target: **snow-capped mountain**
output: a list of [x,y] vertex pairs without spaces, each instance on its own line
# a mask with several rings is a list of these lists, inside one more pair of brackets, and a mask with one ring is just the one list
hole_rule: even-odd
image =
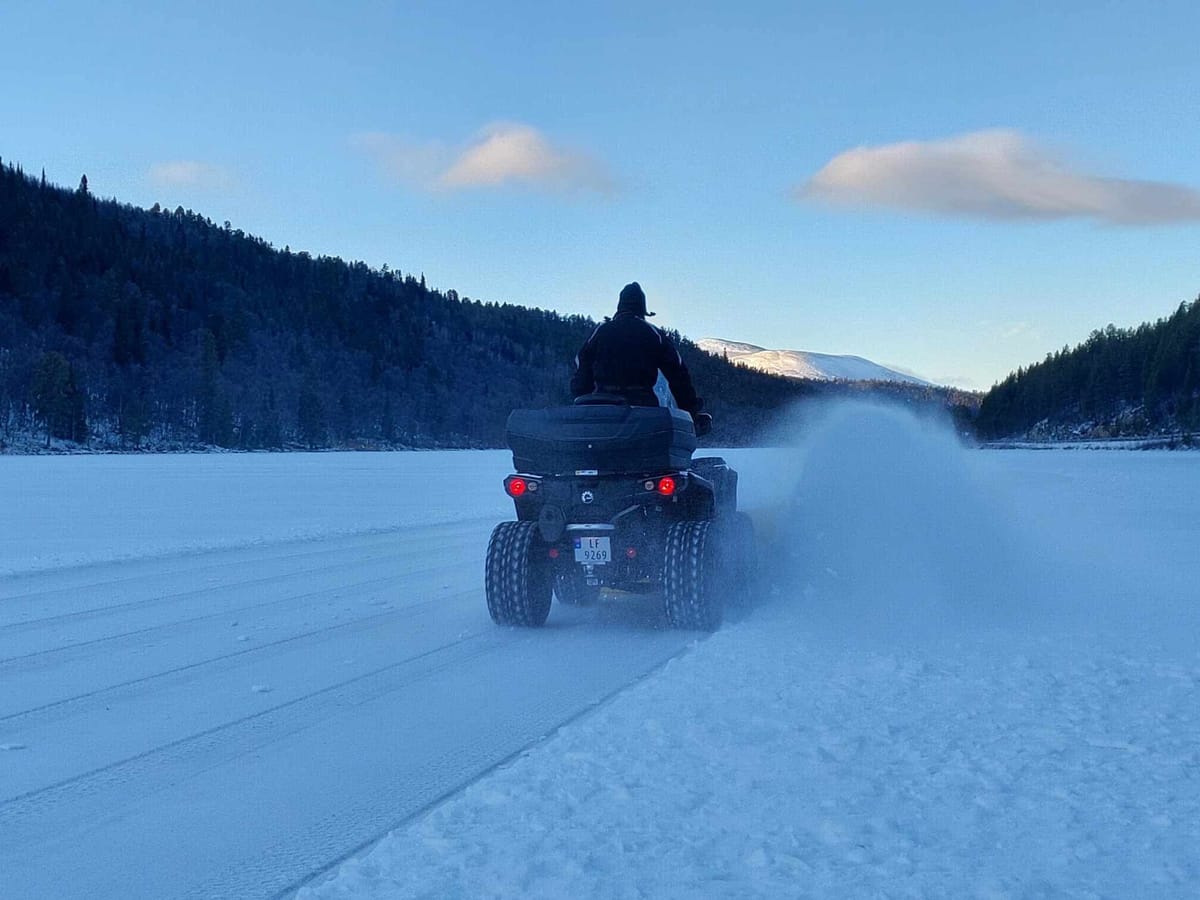
[[790,377],[819,380],[850,380],[855,381],[876,380],[902,382],[924,385],[931,384],[918,377],[893,370],[858,356],[825,354],[805,351],[767,349],[751,344],[711,338],[697,340],[697,346],[708,352],[768,373]]

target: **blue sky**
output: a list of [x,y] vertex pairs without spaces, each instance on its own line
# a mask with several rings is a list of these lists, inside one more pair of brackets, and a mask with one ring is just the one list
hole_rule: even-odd
[[1200,66],[1193,46],[1200,14],[1190,3],[967,3],[530,4],[10,2],[0,7],[0,156],[70,186],[86,171],[94,192],[140,205],[184,206],[284,245],[424,274],[431,285],[473,297],[600,316],[612,311],[620,285],[637,278],[662,322],[695,338],[713,336],[782,348],[858,354],[932,378],[980,388],[1109,322],[1125,325],[1159,317],[1200,292]]

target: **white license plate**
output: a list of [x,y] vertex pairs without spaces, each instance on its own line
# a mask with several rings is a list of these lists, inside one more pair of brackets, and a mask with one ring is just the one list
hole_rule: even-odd
[[603,565],[611,562],[611,539],[607,537],[575,537],[574,544],[575,562],[594,565]]

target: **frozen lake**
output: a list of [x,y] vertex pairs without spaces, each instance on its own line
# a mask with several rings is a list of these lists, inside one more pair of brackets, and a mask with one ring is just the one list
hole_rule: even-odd
[[544,631],[498,630],[486,616],[481,571],[488,531],[512,510],[499,485],[509,466],[506,453],[292,454],[0,458],[0,864],[6,896],[278,897],[491,896],[1136,896],[1190,897],[1200,891],[1199,545],[1200,454],[962,450],[895,414],[865,413],[833,421],[798,449],[733,452],[747,500],[770,539],[772,581],[754,610],[710,638],[664,630],[653,599],[580,610],[556,607]]

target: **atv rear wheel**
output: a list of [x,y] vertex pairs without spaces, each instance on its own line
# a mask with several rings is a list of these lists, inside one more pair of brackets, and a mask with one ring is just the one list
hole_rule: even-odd
[[720,626],[723,616],[725,579],[721,575],[715,538],[717,533],[711,522],[706,520],[688,520],[674,523],[668,528],[666,536],[663,571],[664,606],[668,620],[673,627],[684,629],[714,631]]
[[591,606],[597,602],[601,589],[599,585],[588,585],[583,574],[577,571],[555,574],[554,583],[554,593],[560,602],[572,606]]
[[552,574],[548,561],[539,557],[537,551],[542,546],[537,537],[536,524],[531,522],[503,522],[495,527],[488,545],[485,567],[485,578],[487,605],[492,618],[497,624],[531,627],[539,627],[545,623],[551,606]]

